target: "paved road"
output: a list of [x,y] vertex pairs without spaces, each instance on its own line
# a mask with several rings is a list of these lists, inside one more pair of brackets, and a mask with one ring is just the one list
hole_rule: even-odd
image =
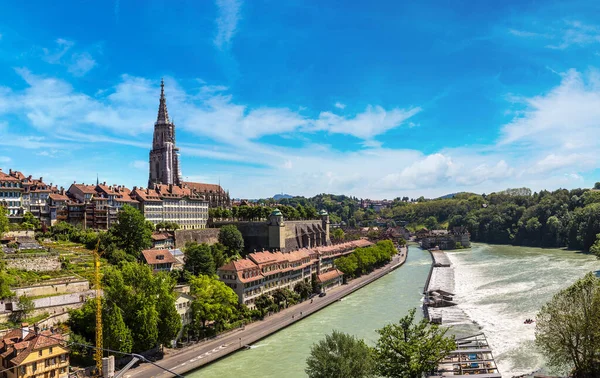
[[[384,267],[378,269],[366,276],[360,277],[342,286],[329,290],[325,297],[315,297],[312,304],[309,300],[295,305],[276,314],[268,317],[264,320],[251,323],[244,328],[222,335],[217,338],[179,350],[157,362],[161,366],[177,373],[182,374],[202,366],[210,362],[234,352],[245,345],[249,345],[296,322],[338,300],[383,276],[404,263],[407,255],[407,249],[403,248],[400,253],[394,257],[392,262]],[[146,363],[126,373],[125,378],[164,378],[175,376],[155,366]]]

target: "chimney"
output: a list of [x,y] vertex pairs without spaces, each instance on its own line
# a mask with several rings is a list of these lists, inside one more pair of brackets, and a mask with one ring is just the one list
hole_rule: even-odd
[[13,172],[12,169],[9,169],[9,175],[12,175]]
[[[32,175],[29,175],[28,178],[28,180],[31,180],[32,179]],[[12,171],[12,170],[11,169],[11,171]]]
[[40,177],[39,180],[41,183],[43,181],[43,177]]
[[104,183],[101,185],[106,186],[106,182],[102,182]]
[[28,323],[22,323],[21,328],[22,332],[21,339],[23,340],[28,336],[29,332],[29,328]]

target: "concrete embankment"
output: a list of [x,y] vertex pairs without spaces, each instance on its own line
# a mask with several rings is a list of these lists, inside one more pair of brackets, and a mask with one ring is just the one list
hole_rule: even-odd
[[424,289],[425,300],[423,306],[424,313],[430,322],[442,324],[443,320],[442,313],[444,307],[453,306],[454,304],[452,301],[455,287],[454,278],[454,270],[450,261],[444,251],[439,250],[437,251],[430,251],[432,258],[432,265]]
[[[404,246],[390,264],[376,270],[368,275],[352,280],[347,284],[328,291],[326,297],[315,297],[313,301],[306,301],[284,310],[263,320],[249,324],[245,328],[224,334],[215,339],[200,343],[188,348],[178,350],[157,362],[161,366],[177,373],[182,374],[201,367],[217,360],[256,342],[289,326],[324,308],[346,296],[358,290],[389,273],[405,263],[408,251]],[[152,365],[145,364],[125,374],[125,377],[145,378],[150,377],[171,377],[172,375]]]

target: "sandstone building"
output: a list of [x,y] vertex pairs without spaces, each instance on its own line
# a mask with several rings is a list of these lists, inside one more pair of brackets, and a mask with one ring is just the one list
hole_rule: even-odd
[[268,294],[277,289],[282,288],[293,290],[295,285],[300,282],[311,282],[314,276],[322,291],[326,291],[342,284],[343,274],[335,268],[333,262],[336,258],[350,254],[357,248],[372,245],[369,241],[362,239],[335,245],[323,246],[312,248],[305,248],[289,252],[270,252],[266,251],[250,253],[247,258],[230,262],[216,270],[219,278],[236,292],[240,303],[246,305],[250,308],[254,308],[256,298],[263,294]]

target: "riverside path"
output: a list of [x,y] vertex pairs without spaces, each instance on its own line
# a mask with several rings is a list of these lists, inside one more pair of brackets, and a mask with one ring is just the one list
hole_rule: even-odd
[[[335,302],[357,290],[382,277],[403,264],[406,260],[408,251],[406,247],[400,249],[399,254],[395,255],[392,262],[381,268],[377,269],[371,273],[353,280],[347,284],[327,291],[326,297],[313,297],[313,303],[306,301],[288,308],[261,321],[254,322],[247,325],[242,329],[231,331],[215,338],[177,351],[156,362],[161,366],[177,373],[182,374],[198,368],[243,348],[282,329]],[[124,378],[162,378],[174,376],[155,366],[146,363],[124,374]]]

